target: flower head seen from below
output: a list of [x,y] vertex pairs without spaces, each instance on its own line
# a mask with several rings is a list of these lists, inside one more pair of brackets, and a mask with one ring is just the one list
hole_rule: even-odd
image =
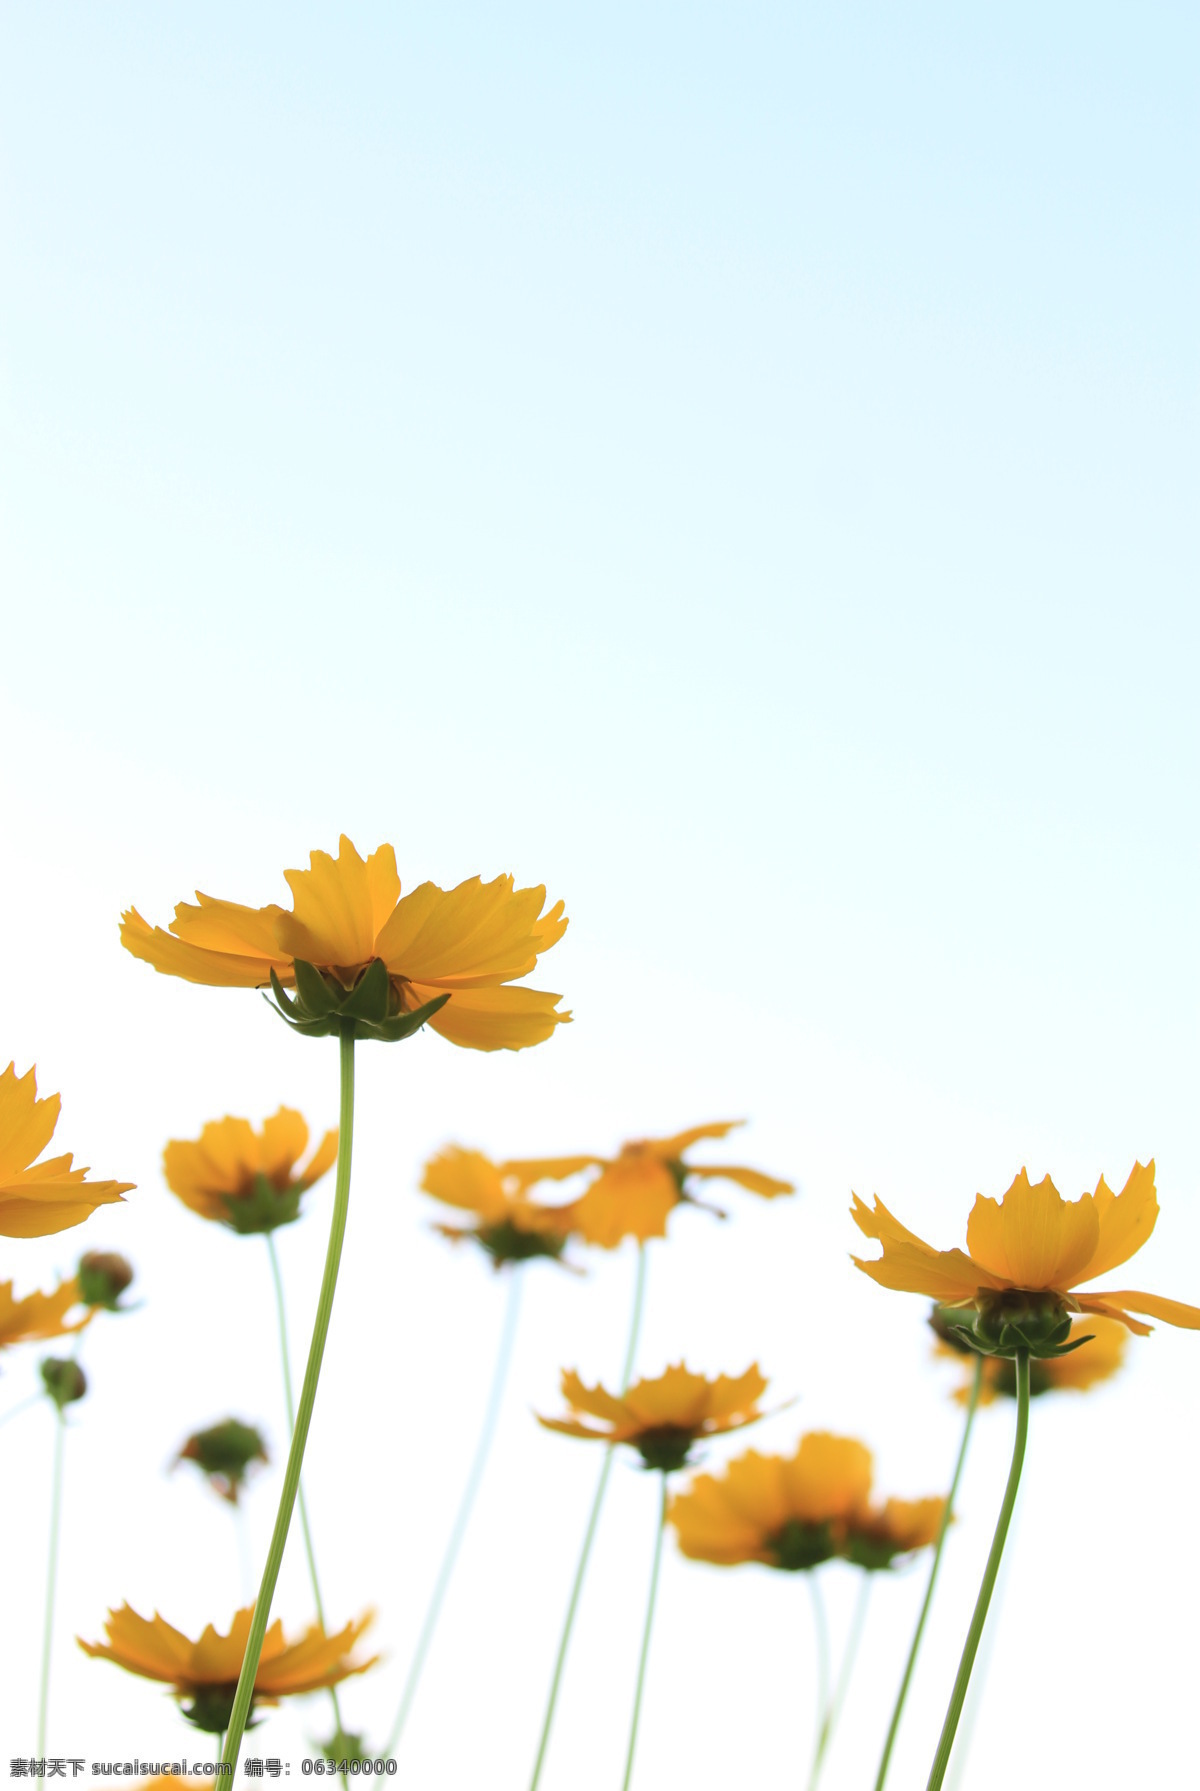
[[544,1041],[570,1015],[557,1009],[561,996],[514,985],[535,969],[538,957],[561,939],[567,925],[561,902],[544,912],[545,888],[515,888],[512,876],[469,880],[448,891],[426,881],[402,896],[393,848],[384,844],[364,860],[343,834],[337,857],[314,850],[308,871],[287,871],[294,906],[252,908],[197,893],[197,905],[179,904],[169,930],[149,926],[135,908],[123,915],[121,935],[126,948],[159,971],[202,984],[247,988],[272,986],[281,1012],[296,1029],[313,1035],[333,1032],[392,1040],[408,1037],[426,1023],[455,1045],[481,1050],[518,1049]]
[[939,1497],[914,1501],[891,1499],[878,1506],[871,1505],[872,1453],[859,1441],[817,1431],[804,1436],[792,1457],[768,1456],[752,1451],[730,1462],[721,1475],[698,1474],[672,1501],[669,1514],[683,1555],[720,1566],[759,1563],[787,1572],[808,1571],[833,1558],[843,1558],[869,1571],[880,1571],[937,1539],[944,1503]]
[[442,1203],[473,1216],[475,1223],[463,1226],[439,1224],[435,1228],[453,1241],[474,1240],[498,1268],[539,1257],[559,1261],[574,1225],[574,1205],[548,1205],[531,1200],[526,1193],[530,1178],[509,1163],[495,1163],[481,1152],[450,1146],[435,1154],[426,1164],[420,1185],[423,1191]]
[[[252,1606],[236,1612],[228,1635],[222,1635],[210,1624],[195,1642],[157,1615],[147,1620],[126,1604],[108,1613],[105,1642],[78,1642],[88,1656],[107,1659],[129,1672],[167,1685],[184,1707],[184,1714],[199,1730],[220,1735],[228,1727],[253,1613]],[[275,1705],[285,1697],[302,1695],[331,1687],[374,1666],[377,1656],[356,1661],[351,1651],[373,1618],[368,1613],[331,1636],[315,1623],[297,1640],[287,1643],[279,1619],[268,1628],[254,1684],[253,1705]]]
[[[1090,1315],[1073,1318],[1070,1340],[1082,1339],[1077,1346],[1056,1357],[1030,1360],[1030,1394],[1032,1398],[1056,1391],[1084,1392],[1114,1377],[1124,1364],[1130,1333],[1125,1325],[1114,1319]],[[1015,1364],[1007,1357],[980,1356],[954,1327],[946,1325],[941,1308],[935,1307],[929,1321],[939,1340],[935,1353],[944,1359],[952,1357],[965,1366],[969,1360],[972,1366],[953,1393],[957,1403],[968,1404],[974,1380],[974,1363],[983,1361],[979,1400],[986,1405],[999,1397],[1016,1398]]]
[[113,1312],[125,1312],[131,1308],[121,1304],[121,1296],[132,1284],[135,1278],[135,1270],[127,1258],[116,1252],[93,1251],[82,1254],[77,1270],[81,1299],[87,1306]]
[[704,1205],[694,1190],[699,1183],[723,1179],[768,1199],[794,1192],[794,1184],[741,1165],[694,1164],[686,1160],[687,1154],[700,1141],[722,1139],[744,1121],[702,1124],[666,1138],[627,1141],[613,1158],[590,1155],[509,1162],[506,1168],[530,1186],[543,1179],[562,1180],[591,1169],[599,1171],[571,1207],[573,1227],[587,1243],[613,1250],[629,1235],[643,1241],[665,1235],[669,1215],[679,1204]]
[[87,1182],[88,1169],[72,1169],[72,1153],[35,1162],[52,1140],[62,1103],[58,1094],[38,1100],[34,1067],[19,1078],[12,1062],[0,1077],[0,1235],[22,1238],[50,1235],[84,1222],[99,1205],[117,1202],[135,1185],[111,1181]]
[[51,1293],[34,1292],[21,1299],[14,1298],[12,1281],[0,1283],[0,1350],[26,1341],[47,1340],[79,1331],[91,1321],[93,1310],[84,1310],[79,1317],[68,1320],[68,1314],[84,1303],[78,1278],[72,1278],[62,1283]]
[[637,1450],[647,1468],[670,1473],[684,1466],[696,1441],[750,1425],[768,1415],[758,1406],[767,1384],[756,1364],[739,1377],[720,1376],[713,1379],[689,1372],[683,1364],[670,1367],[659,1377],[636,1381],[619,1397],[608,1393],[602,1386],[587,1388],[575,1371],[562,1371],[562,1394],[575,1415],[562,1418],[538,1417],[543,1426],[567,1435],[614,1444],[626,1444]]
[[1119,1196],[1101,1178],[1094,1193],[1065,1201],[1048,1177],[1032,1185],[1023,1169],[1000,1201],[977,1194],[967,1225],[967,1250],[937,1251],[901,1225],[878,1199],[871,1209],[855,1196],[852,1214],[861,1231],[882,1244],[882,1255],[871,1262],[853,1258],[858,1267],[883,1287],[923,1294],[938,1302],[945,1322],[963,1331],[966,1340],[981,1353],[1012,1356],[1024,1350],[1034,1357],[1051,1357],[1077,1346],[1069,1343],[1072,1313],[1113,1318],[1140,1335],[1151,1330],[1134,1312],[1189,1329],[1200,1329],[1200,1309],[1152,1294],[1126,1290],[1083,1290],[1083,1284],[1127,1261],[1148,1239],[1158,1216],[1153,1162],[1135,1166]]
[[194,1464],[206,1478],[215,1492],[230,1504],[237,1505],[248,1474],[258,1464],[266,1464],[269,1458],[264,1439],[257,1428],[234,1418],[230,1418],[190,1435],[177,1453],[175,1463],[186,1461]]
[[185,1205],[205,1219],[219,1222],[244,1235],[267,1232],[298,1218],[301,1196],[335,1165],[338,1147],[337,1129],[327,1131],[302,1170],[298,1165],[309,1143],[309,1128],[299,1112],[283,1106],[256,1131],[248,1120],[229,1117],[205,1124],[197,1141],[170,1140],[164,1151],[163,1170],[168,1187]]

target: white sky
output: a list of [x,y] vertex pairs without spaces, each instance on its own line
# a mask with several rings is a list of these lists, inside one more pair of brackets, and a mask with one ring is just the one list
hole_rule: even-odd
[[[185,1626],[227,1621],[241,1588],[228,1514],[166,1463],[188,1430],[233,1411],[264,1424],[282,1458],[281,1398],[264,1248],[198,1222],[162,1189],[161,1145],[217,1116],[300,1105],[317,1131],[336,1118],[336,1051],[289,1035],[256,998],[171,983],[119,951],[115,920],[129,901],[160,922],[196,887],[254,903],[284,897],[281,872],[346,829],[364,850],[391,839],[405,884],[510,870],[566,899],[573,926],[535,981],[565,993],[576,1022],[535,1052],[487,1058],[441,1042],[363,1048],[350,1231],[307,1474],[331,1618],[375,1602],[387,1663],[344,1695],[351,1724],[386,1732],[473,1440],[502,1313],[493,1277],[428,1232],[418,1166],[449,1138],[504,1155],[593,1148],[715,1117],[753,1120],[728,1154],[800,1181],[801,1197],[769,1207],[733,1193],[728,1226],[688,1213],[653,1255],[641,1366],[762,1367],[798,1406],[756,1433],[764,1448],[824,1425],[870,1442],[884,1492],[941,1491],[958,1431],[913,1298],[883,1293],[850,1268],[849,1191],[876,1192],[936,1244],[959,1243],[975,1190],[1000,1194],[1022,1162],[1072,1195],[1155,1154],[1163,1219],[1123,1281],[1200,1303],[1196,1001],[1196,20],[1181,6],[961,9],[616,7],[588,19],[553,9],[35,9],[7,6],[0,69],[3,170],[3,460],[5,1052],[65,1097],[58,1142],[139,1191],[77,1232],[0,1252],[21,1292],[106,1245],[136,1259],[143,1308],[86,1340],[94,1387],[71,1432],[50,1748],[94,1759],[206,1751],[158,1691],[76,1651],[123,1598]],[[1083,1771],[1094,1788],[1177,1782],[1191,1769],[1192,1551],[1179,1543],[1197,1493],[1196,1337],[1159,1328],[1110,1390],[1041,1404],[968,1791],[1001,1791],[1034,1755],[1045,1783]],[[502,1431],[395,1782],[523,1791],[594,1472],[596,1451],[537,1430],[562,1365],[616,1375],[633,1273],[623,1254],[582,1280],[534,1269]],[[641,1786],[802,1783],[811,1731],[811,1628],[804,1586],[780,1575],[698,1569],[667,1553],[639,1761]],[[543,1791],[591,1791],[619,1780],[652,1539],[653,1488],[623,1465],[615,1472]],[[32,1751],[52,1425],[38,1410],[1,1431],[10,1546],[0,1566],[0,1760]],[[892,1784],[924,1782],[1004,1479],[1010,1414],[985,1412]],[[923,1577],[880,1585],[828,1784],[869,1784]],[[299,1363],[323,1253],[328,1188],[282,1242]],[[327,1717],[319,1703],[270,1717],[256,1750],[298,1758]],[[290,1629],[311,1616],[297,1541],[276,1604]],[[257,1559],[272,1520],[277,1469],[247,1501]],[[0,1410],[30,1389],[38,1350],[4,1363]],[[852,1587],[831,1570],[830,1602],[844,1625]]]

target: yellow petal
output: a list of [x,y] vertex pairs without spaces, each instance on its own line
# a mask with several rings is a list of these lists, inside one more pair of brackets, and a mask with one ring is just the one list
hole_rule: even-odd
[[291,870],[284,873],[293,894],[293,913],[282,913],[275,922],[275,935],[286,954],[325,968],[353,969],[369,963],[377,954],[376,941],[397,901],[401,890],[392,847],[384,845],[365,862],[346,835],[341,835],[337,860],[323,851],[311,851],[309,871]]
[[633,1141],[624,1148],[640,1153],[650,1153],[665,1162],[678,1162],[690,1147],[701,1140],[722,1139],[733,1130],[745,1124],[744,1119],[727,1122],[712,1122],[695,1126],[667,1138]]
[[483,988],[512,981],[529,973],[536,965],[538,954],[559,938],[567,923],[559,920],[561,904],[543,921],[538,921],[545,898],[544,887],[515,890],[510,875],[485,884],[476,876],[447,892],[425,884],[400,903],[379,939],[379,951],[392,975],[443,989]]
[[[135,957],[147,962],[160,973],[173,975],[200,985],[253,988],[269,983],[272,959],[212,951],[190,944],[160,928],[151,929],[136,910],[131,909],[121,919],[121,942]],[[281,957],[276,965],[282,980],[291,980],[290,964]]]
[[851,1257],[856,1266],[881,1285],[895,1290],[921,1293],[945,1303],[970,1299],[981,1285],[994,1287],[1003,1285],[960,1250],[936,1251],[899,1223],[878,1198],[871,1209],[854,1194],[851,1212],[858,1227],[869,1237],[880,1240],[884,1255],[874,1262]]
[[1129,1316],[1131,1312],[1142,1314],[1180,1328],[1200,1329],[1200,1308],[1151,1294],[1126,1290],[1096,1290],[1074,1296],[1080,1311],[1094,1312],[1117,1319],[1136,1333],[1145,1334],[1147,1327],[1139,1324]]
[[795,1193],[794,1184],[742,1166],[701,1166],[685,1165],[686,1177],[702,1179],[717,1179],[729,1181],[765,1198],[770,1198]]
[[598,1384],[593,1388],[586,1387],[577,1372],[563,1370],[561,1377],[562,1393],[567,1402],[577,1411],[582,1411],[616,1425],[624,1425],[632,1419],[632,1412],[623,1399],[608,1393],[602,1385]]
[[642,1429],[668,1426],[685,1430],[698,1429],[707,1413],[710,1385],[705,1376],[689,1372],[682,1363],[667,1369],[662,1376],[633,1383],[626,1392],[623,1403]]
[[31,1164],[51,1141],[59,1115],[61,1102],[58,1093],[38,1101],[36,1094],[36,1069],[32,1066],[23,1077],[16,1077],[15,1063],[11,1063],[0,1077],[0,1183]]
[[187,944],[220,954],[227,954],[275,964],[285,969],[288,961],[279,951],[274,932],[275,922],[284,912],[276,903],[257,908],[210,897],[197,890],[197,906],[182,903],[176,907],[170,931]]
[[499,1223],[507,1216],[508,1203],[497,1166],[481,1152],[451,1146],[434,1155],[426,1164],[420,1184],[423,1190],[444,1203],[477,1214],[485,1224]]
[[1155,1189],[1155,1166],[1152,1158],[1147,1165],[1135,1164],[1120,1195],[1114,1195],[1102,1176],[1092,1199],[1098,1219],[1099,1234],[1096,1249],[1078,1277],[1080,1283],[1110,1271],[1131,1258],[1147,1240],[1154,1229],[1158,1214],[1158,1206]]
[[288,1186],[293,1168],[303,1154],[308,1142],[308,1127],[302,1115],[296,1110],[281,1106],[275,1114],[263,1123],[260,1140],[257,1140],[258,1171],[275,1187],[282,1190]]
[[498,1167],[501,1178],[512,1181],[522,1190],[535,1186],[539,1181],[568,1179],[590,1167],[602,1166],[605,1160],[595,1156],[569,1157],[516,1160],[505,1160]]
[[1099,1229],[1097,1212],[1090,1196],[1074,1202],[1064,1201],[1048,1176],[1032,1186],[1023,1167],[1000,1202],[978,1195],[967,1226],[968,1249],[973,1260],[1015,1288],[1066,1290],[1073,1286],[1097,1248]]
[[788,1517],[810,1524],[817,1524],[847,1517],[867,1506],[872,1478],[872,1455],[867,1447],[856,1440],[814,1431],[803,1436],[794,1456],[783,1465]]
[[746,1412],[762,1398],[768,1383],[755,1363],[743,1375],[736,1377],[720,1376],[710,1384],[705,1414],[713,1420]]
[[[487,1051],[500,1049],[519,1050],[539,1043],[550,1037],[557,1025],[571,1021],[570,1013],[557,1011],[560,995],[521,987],[504,986],[457,991],[427,1024],[454,1045]],[[436,997],[443,990],[413,982],[410,987],[412,1009]]]
[[630,1158],[622,1157],[607,1166],[576,1202],[576,1227],[582,1239],[600,1248],[615,1249],[627,1235],[643,1240],[666,1235],[667,1218],[679,1201],[679,1188],[666,1164],[653,1157]]

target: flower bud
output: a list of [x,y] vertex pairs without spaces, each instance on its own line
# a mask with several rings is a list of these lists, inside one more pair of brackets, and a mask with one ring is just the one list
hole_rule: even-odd
[[87,1390],[87,1380],[83,1370],[74,1359],[49,1357],[40,1362],[40,1371],[47,1394],[54,1402],[60,1412],[69,1404],[82,1400]]
[[119,1297],[131,1284],[134,1278],[134,1269],[127,1259],[119,1253],[94,1251],[84,1254],[80,1259],[77,1271],[81,1302],[90,1307],[99,1307],[112,1311],[120,1310]]
[[229,1419],[192,1434],[182,1446],[176,1459],[194,1462],[220,1496],[235,1505],[252,1462],[267,1462],[268,1456],[263,1437],[257,1429],[234,1418]]

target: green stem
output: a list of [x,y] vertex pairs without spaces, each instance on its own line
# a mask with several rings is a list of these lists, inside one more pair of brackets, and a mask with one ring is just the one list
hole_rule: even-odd
[[909,1688],[936,1586],[944,1544],[950,1524],[982,1387],[985,1357],[976,1355],[964,1429],[949,1491],[946,1499],[934,1549],[925,1593],[890,1723],[873,1791],[883,1791]]
[[[605,1451],[573,1583],[557,1655],[529,1791],[537,1791],[545,1759],[567,1653],[583,1584],[612,1466],[613,1449],[610,1445]],[[622,1393],[628,1388],[633,1371],[644,1303],[647,1257],[645,1243],[639,1243],[634,1295],[629,1334],[622,1374]]]
[[56,1409],[56,1429],[53,1462],[49,1544],[38,1711],[37,1758],[45,1758],[45,1749],[53,1627],[58,1562],[62,1493],[65,1422],[61,1409]]
[[[868,1571],[863,1571],[836,1685],[826,1705],[820,1725],[808,1782],[807,1791],[816,1791],[823,1765],[846,1695],[862,1635],[873,1577]],[[815,1573],[810,1575],[810,1583],[815,1586]]]
[[480,1434],[461,1499],[409,1669],[394,1724],[382,1751],[384,1758],[392,1755],[403,1731],[412,1704],[486,1466],[502,1405],[517,1327],[523,1281],[523,1271],[518,1266],[511,1269],[503,1329],[494,1364],[492,1381]]
[[[290,1440],[295,1428],[295,1413],[283,1282],[273,1233],[269,1231],[264,1234],[268,1252],[275,1294],[279,1329],[285,1400]],[[302,1479],[297,1486],[297,1500],[305,1549],[317,1616],[323,1631],[325,1627],[325,1617]],[[329,1689],[338,1738],[344,1734],[337,1688],[333,1685]]]
[[641,1648],[622,1791],[628,1791],[632,1781],[634,1760],[660,1572],[663,1541],[666,1526],[668,1493],[667,1473],[663,1472],[660,1477],[661,1483],[659,1514],[646,1615]]
[[821,1743],[820,1739],[830,1701],[830,1652],[828,1624],[823,1597],[815,1569],[806,1574],[812,1604],[816,1645],[817,1683],[817,1740],[812,1769],[814,1775],[818,1769]]
[[306,1369],[273,1532],[252,1620],[223,1753],[223,1763],[236,1770],[242,1737],[250,1712],[258,1665],[296,1497],[333,1304],[347,1218],[350,1181],[354,1106],[354,1042],[352,1033],[340,1037],[340,1092],[339,1143],[333,1213],[324,1270]]
[[944,1778],[1004,1548],[1019,1486],[1027,1439],[1030,1391],[1029,1353],[1023,1349],[1016,1353],[1017,1422],[1011,1466],[991,1549],[983,1577],[926,1791],[941,1791]]

